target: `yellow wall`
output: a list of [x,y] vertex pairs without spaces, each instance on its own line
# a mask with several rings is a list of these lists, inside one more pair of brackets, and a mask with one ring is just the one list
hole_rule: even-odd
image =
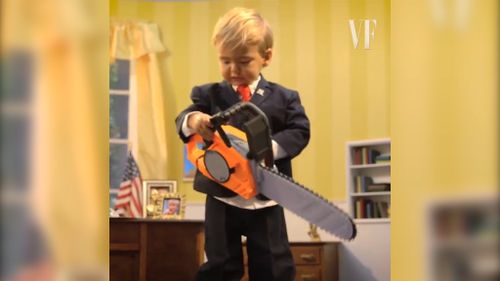
[[[163,36],[163,40],[170,53],[167,63],[167,74],[165,78],[170,86],[168,96],[170,112],[168,117],[171,127],[168,135],[169,149],[169,178],[176,179],[180,182],[180,191],[187,194],[189,200],[203,200],[203,196],[193,191],[190,183],[182,182],[182,145],[176,135],[173,120],[176,114],[189,104],[189,93],[193,85],[222,80],[219,74],[214,48],[209,44],[213,26],[218,18],[231,7],[238,6],[252,7],[260,11],[273,27],[275,35],[275,53],[272,64],[262,72],[268,80],[277,82],[299,91],[304,105],[312,123],[312,138],[308,147],[294,162],[294,178],[330,199],[345,200],[345,142],[349,140],[386,137],[390,136],[389,123],[389,51],[390,9],[389,0],[363,1],[287,1],[236,1],[152,2],[114,0],[110,6],[112,19],[142,19],[159,23]],[[351,39],[348,19],[374,18],[378,21],[371,50],[354,49]]]
[[498,13],[498,4],[497,0],[470,1],[465,10],[457,9],[457,3],[464,1],[419,1],[393,0],[391,15],[391,95],[392,175],[391,264],[391,280],[419,281],[426,280],[426,257],[429,250],[425,236],[427,227],[424,215],[429,203],[436,198],[468,197],[495,193],[498,187],[498,132]]

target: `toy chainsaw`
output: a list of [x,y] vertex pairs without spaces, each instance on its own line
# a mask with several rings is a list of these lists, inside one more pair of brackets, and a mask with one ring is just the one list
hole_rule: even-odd
[[[213,115],[210,120],[216,132],[212,141],[204,141],[199,134],[193,135],[187,144],[188,158],[204,176],[236,193],[245,199],[249,199],[259,194],[263,195],[311,223],[333,234],[342,239],[351,240],[356,236],[356,228],[351,218],[335,205],[309,189],[293,181],[293,179],[279,172],[274,167],[271,134],[267,118],[263,112],[252,103],[241,102],[226,110]],[[236,116],[244,120],[242,131],[226,124]]]

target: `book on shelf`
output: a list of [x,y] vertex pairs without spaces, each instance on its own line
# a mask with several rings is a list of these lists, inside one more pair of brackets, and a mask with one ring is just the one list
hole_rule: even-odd
[[362,161],[361,148],[357,147],[353,149],[353,163],[354,165],[358,165],[362,164]]
[[390,215],[388,202],[381,200],[374,200],[363,198],[359,198],[354,203],[354,217],[358,219],[367,218],[389,218]]
[[362,161],[361,164],[367,164],[368,155],[367,150],[367,148],[366,147],[362,147],[361,150],[362,157]]
[[390,183],[371,183],[373,184],[368,184],[366,187],[366,192],[377,192],[390,191]]
[[374,158],[375,163],[379,164],[386,163],[390,163],[391,158],[390,153],[382,153],[384,154],[380,154]]
[[390,191],[390,183],[378,183],[374,182],[373,178],[368,176],[358,175],[354,177],[354,192],[358,193],[367,192],[373,192]]
[[376,162],[376,158],[380,156],[381,154],[378,150],[368,147],[357,147],[353,149],[353,164],[356,165],[375,164]]
[[366,209],[368,199],[362,198],[355,200],[355,212],[354,217],[359,219],[363,218],[367,218],[367,207]]
[[362,199],[359,199],[355,201],[355,205],[354,216],[356,218],[362,218],[361,206],[362,204]]
[[374,205],[372,200],[367,200],[366,203],[366,209],[365,207],[366,211],[366,218],[374,218],[374,212],[373,207]]
[[372,177],[359,175],[355,177],[355,187],[354,191],[358,193],[363,192],[367,192],[367,186],[370,185],[374,184]]
[[375,161],[376,157],[378,157],[381,153],[377,150],[369,148],[368,151],[368,155],[367,164],[373,164],[377,163]]
[[383,218],[387,218],[389,217],[388,208],[388,203],[384,201],[376,201],[377,209],[378,209],[380,213],[380,217]]

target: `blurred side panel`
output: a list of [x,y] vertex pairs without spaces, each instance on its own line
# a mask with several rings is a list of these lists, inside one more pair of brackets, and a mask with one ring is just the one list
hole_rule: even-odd
[[30,166],[32,117],[33,69],[33,58],[29,52],[18,50],[3,54],[0,61],[1,76],[0,117],[0,155],[1,219],[0,223],[1,243],[1,269],[0,280],[8,280],[21,269],[39,261],[45,254],[45,248],[41,234],[38,230],[30,214],[27,201],[30,182]]
[[494,196],[489,198],[448,199],[430,203],[428,211],[428,239],[429,245],[428,250],[429,256],[428,271],[431,281],[487,281],[500,280],[499,225],[499,200]]
[[0,2],[1,39],[0,68],[1,73],[0,140],[1,226],[1,259],[0,280],[72,280],[76,277],[87,280],[105,279],[108,258],[107,233],[108,177],[108,108],[109,104],[108,91],[108,2],[97,0],[74,0],[70,1],[50,0],[35,1],[25,0],[4,0]]

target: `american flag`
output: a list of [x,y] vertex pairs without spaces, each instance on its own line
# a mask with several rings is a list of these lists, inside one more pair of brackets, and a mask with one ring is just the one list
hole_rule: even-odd
[[118,192],[117,199],[115,205],[115,209],[119,212],[123,214],[127,217],[131,217],[138,218],[142,217],[142,199],[141,201],[142,180],[138,166],[133,157],[131,152],[129,152],[125,169],[122,181]]

